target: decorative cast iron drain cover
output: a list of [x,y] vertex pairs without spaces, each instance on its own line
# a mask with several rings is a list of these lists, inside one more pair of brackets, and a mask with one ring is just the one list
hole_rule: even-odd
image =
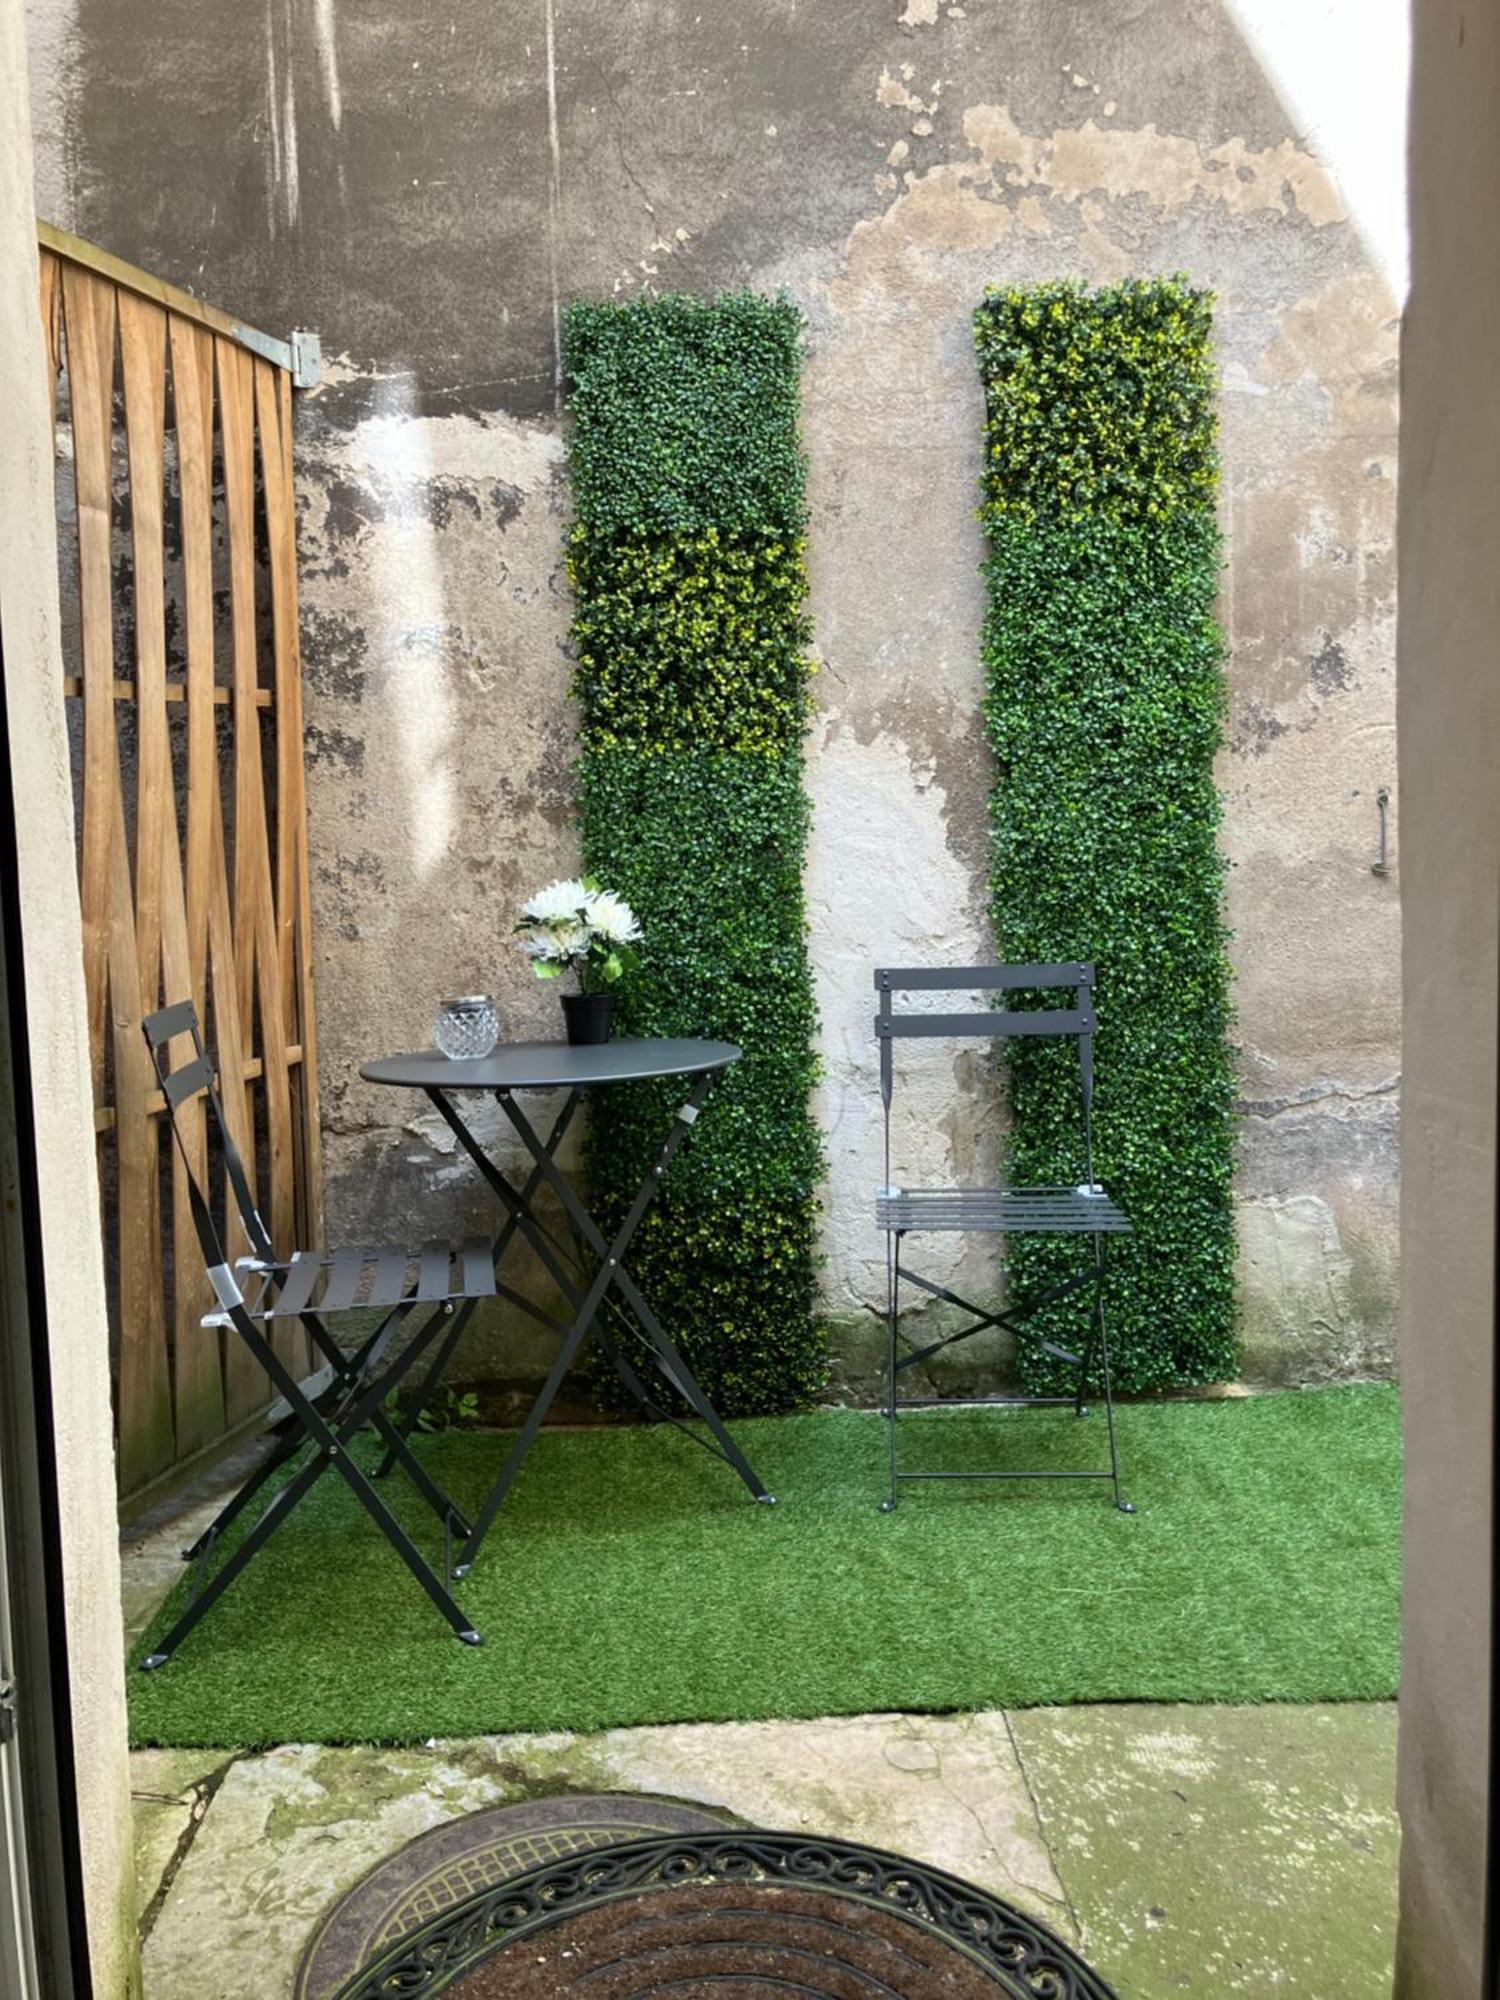
[[731,1816],[652,1797],[578,1794],[514,1803],[460,1816],[419,1835],[370,1871],[326,1913],[303,1956],[294,1986],[294,2000],[330,2000],[362,1968],[429,1923],[480,1894],[547,1863],[647,1835],[714,1831],[737,1824]]
[[649,1838],[546,1864],[460,1904],[393,1948],[348,1984],[338,2000],[393,2000],[452,1993],[456,2000],[563,2000],[575,1994],[595,2000],[783,2000],[795,1994],[819,2000],[1115,2000],[1106,1984],[1046,1928],[980,1889],[899,1856],[849,1843],[787,1834],[723,1831]]

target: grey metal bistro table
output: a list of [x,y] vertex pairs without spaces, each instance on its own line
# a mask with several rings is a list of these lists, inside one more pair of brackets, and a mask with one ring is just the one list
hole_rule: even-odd
[[[504,1043],[483,1059],[451,1060],[434,1049],[372,1061],[359,1072],[367,1082],[424,1090],[503,1207],[504,1222],[493,1244],[497,1294],[560,1336],[558,1354],[452,1567],[456,1576],[466,1575],[564,1381],[591,1333],[643,1415],[670,1422],[737,1472],[757,1502],[775,1502],[735,1443],[625,1266],[625,1254],[674,1155],[695,1123],[718,1075],[739,1059],[740,1050],[730,1043],[688,1039],[639,1039],[585,1046],[554,1043]],[[687,1089],[659,1152],[612,1239],[607,1240],[556,1161],[560,1146],[586,1093],[619,1084],[680,1078]],[[475,1137],[457,1105],[464,1094],[493,1095],[533,1164],[524,1185],[516,1186]],[[564,1296],[572,1320],[561,1320],[500,1279],[505,1255],[519,1238],[531,1247]],[[627,1309],[650,1367],[705,1425],[708,1437],[690,1428],[654,1397],[617,1337],[600,1320],[605,1309],[622,1318]],[[545,1139],[517,1101],[522,1093],[559,1091],[567,1095]],[[422,1386],[424,1401],[441,1378],[473,1307],[461,1306]],[[545,1187],[557,1195],[573,1240],[566,1245],[536,1216],[535,1200]]]

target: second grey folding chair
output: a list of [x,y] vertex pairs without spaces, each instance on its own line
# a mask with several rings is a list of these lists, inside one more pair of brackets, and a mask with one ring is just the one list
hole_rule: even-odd
[[[923,1479],[1105,1479],[1112,1482],[1115,1505],[1126,1514],[1134,1511],[1121,1492],[1104,1296],[1107,1238],[1129,1232],[1129,1220],[1095,1180],[1092,1142],[1094,998],[1094,967],[1085,963],[876,969],[879,1010],[875,1019],[884,1117],[884,1184],[876,1195],[876,1224],[887,1234],[888,1395],[890,1493],[881,1508],[895,1508],[900,1481]],[[897,1039],[988,1039],[1039,1036],[1076,1041],[1079,1067],[1081,1180],[1068,1185],[1010,1189],[943,1187],[908,1188],[892,1184],[891,1133]],[[898,1465],[897,1418],[902,1409],[987,1405],[1067,1406],[1083,1417],[1089,1385],[1097,1374],[1105,1406],[1110,1464],[1093,1470],[909,1470]],[[1044,1351],[1078,1370],[1072,1396],[899,1397],[900,1377],[940,1352],[990,1327],[1013,1330],[1044,1307],[1075,1292],[1089,1295],[1088,1331],[1078,1353],[1043,1340]],[[932,1232],[1072,1235],[1084,1239],[1090,1249],[1079,1271],[1029,1300],[1009,1302],[1003,1310],[986,1311],[909,1267],[902,1248],[909,1236]],[[898,1323],[902,1282],[973,1316],[971,1324],[911,1351],[900,1352]],[[1007,996],[1004,1007],[962,1013],[898,1012],[892,1002],[899,992],[993,992]],[[1065,996],[1071,988],[1072,1005],[1017,1008],[1009,996],[1027,991]]]
[[[455,1305],[495,1294],[489,1244],[427,1245],[421,1250],[305,1250],[279,1258],[251,1191],[243,1160],[229,1132],[193,1004],[183,1000],[147,1016],[142,1025],[186,1171],[191,1216],[220,1310],[206,1315],[203,1326],[232,1330],[266,1372],[281,1398],[266,1419],[278,1442],[184,1557],[204,1569],[223,1533],[279,1471],[288,1475],[259,1518],[218,1570],[197,1588],[174,1625],[141,1664],[147,1671],[161,1667],[325,1472],[336,1471],[461,1641],[478,1645],[481,1636],[358,1465],[349,1447],[361,1433],[371,1429],[405,1471],[444,1529],[446,1577],[451,1538],[468,1536],[469,1523],[420,1462],[385,1412],[385,1400],[447,1325]],[[183,1138],[178,1113],[200,1094],[207,1097],[232,1199],[251,1251],[231,1269],[202,1178]],[[277,1329],[302,1326],[325,1365],[317,1375],[299,1381],[277,1350]],[[324,1321],[356,1309],[380,1311],[379,1324],[348,1354],[329,1334]],[[397,1336],[413,1312],[420,1322],[406,1346],[392,1356]],[[172,1061],[172,1045],[185,1040],[192,1052],[181,1062]]]

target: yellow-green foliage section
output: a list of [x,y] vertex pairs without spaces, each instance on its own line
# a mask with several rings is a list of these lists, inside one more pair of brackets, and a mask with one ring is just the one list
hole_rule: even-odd
[[1029,289],[991,289],[975,317],[976,344],[987,391],[985,525],[1083,513],[1139,522],[1214,509],[1218,469],[1213,369],[1210,362],[1213,295],[1177,280],[1141,280],[1092,292],[1069,280]]
[[575,683],[591,748],[632,749],[654,754],[698,748],[778,753],[796,744],[806,727],[809,623],[803,610],[807,586],[801,534],[705,529],[678,537],[613,537],[604,543],[580,525],[569,538],[569,571],[576,602],[573,636],[577,663]]

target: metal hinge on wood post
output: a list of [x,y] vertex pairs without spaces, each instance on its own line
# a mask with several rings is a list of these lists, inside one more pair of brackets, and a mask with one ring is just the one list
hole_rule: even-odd
[[321,343],[318,333],[296,328],[290,335],[293,386],[299,389],[308,389],[318,386],[321,369]]
[[13,1679],[0,1679],[0,1748],[15,1740],[17,1725],[17,1690]]

